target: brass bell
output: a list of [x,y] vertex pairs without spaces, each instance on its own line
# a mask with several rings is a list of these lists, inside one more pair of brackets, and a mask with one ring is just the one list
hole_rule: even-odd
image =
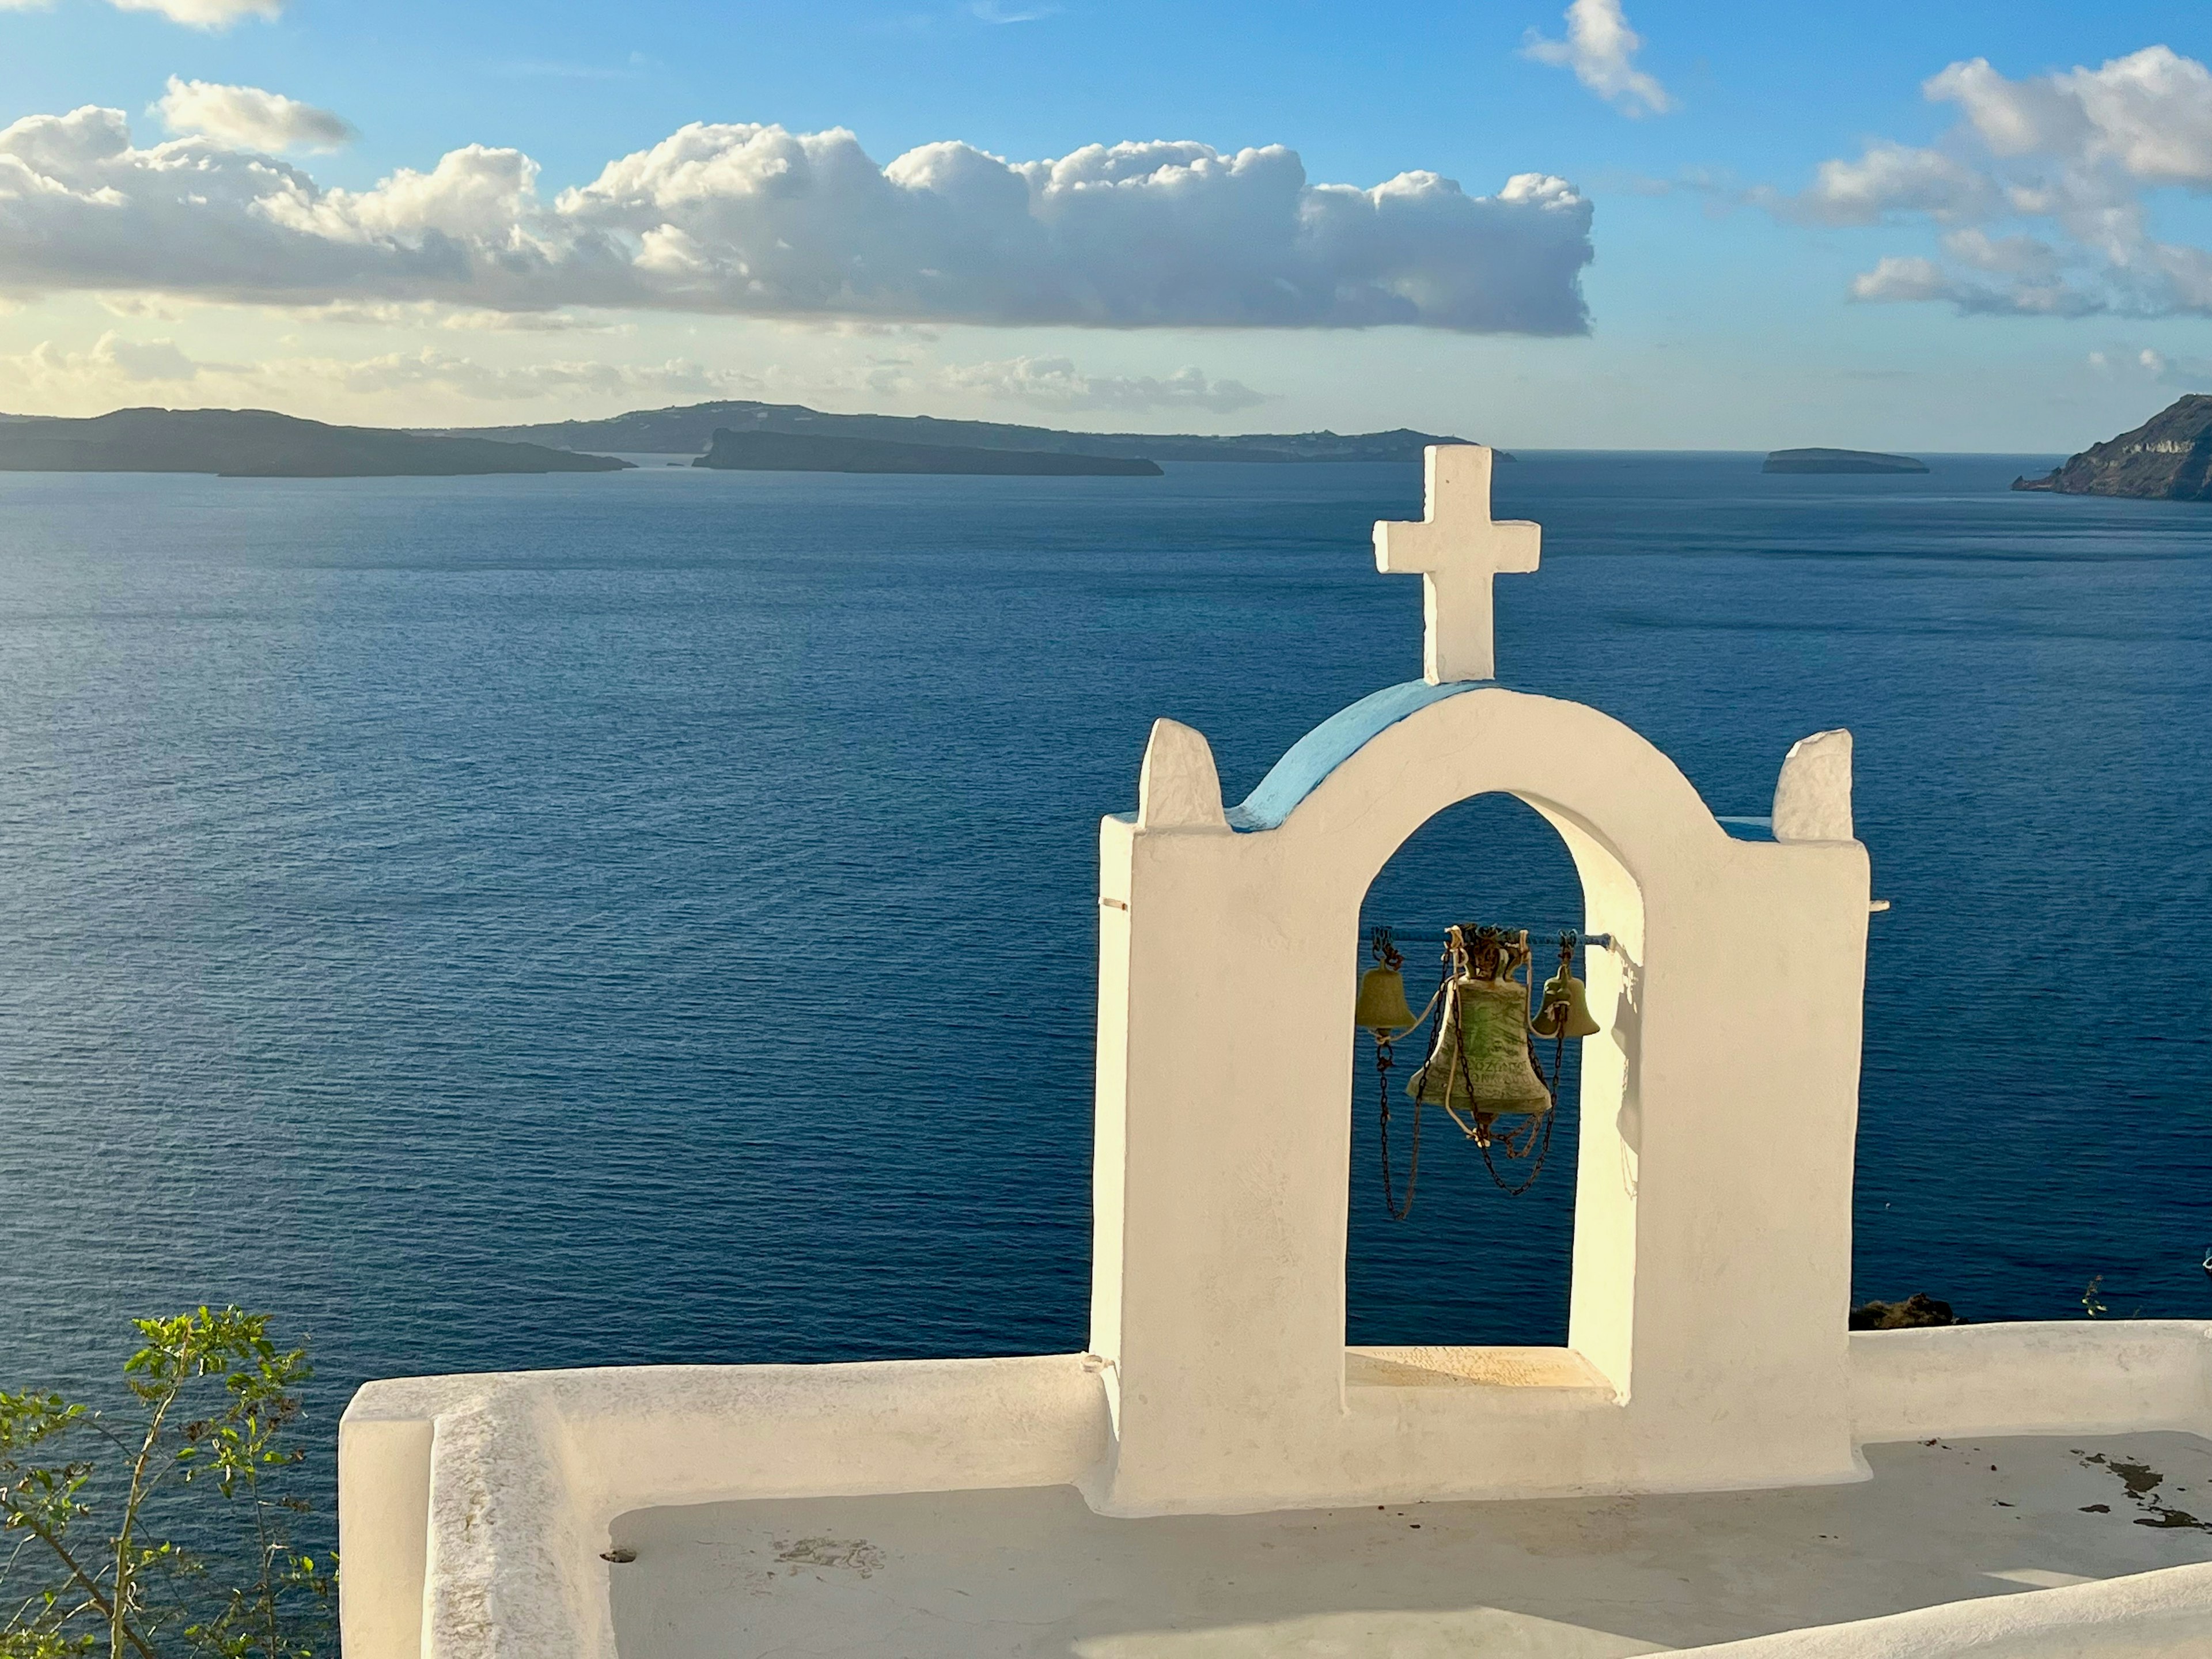
[[1369,969],[1361,976],[1355,1007],[1355,1026],[1372,1031],[1377,1041],[1390,1041],[1415,1026],[1418,1023],[1407,1003],[1402,974],[1396,966],[1386,963]]
[[1408,1097],[1486,1118],[1511,1114],[1539,1115],[1552,1109],[1553,1096],[1530,1063],[1526,988],[1508,973],[1492,979],[1466,975],[1451,981],[1439,1036],[1426,1060],[1407,1082]]
[[1529,1027],[1539,1037],[1555,1038],[1561,1036],[1582,1038],[1597,1034],[1602,1029],[1588,1011],[1584,982],[1564,967],[1542,987],[1540,1012]]

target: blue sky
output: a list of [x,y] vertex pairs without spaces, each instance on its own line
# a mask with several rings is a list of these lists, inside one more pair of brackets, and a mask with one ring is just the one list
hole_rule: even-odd
[[[860,4],[340,4],[326,0],[57,0],[44,9],[0,0],[0,114],[27,160],[0,187],[0,410],[82,414],[125,403],[260,404],[338,420],[472,423],[562,418],[720,395],[1103,427],[1214,430],[1415,425],[1529,447],[1747,447],[1825,442],[1915,449],[2072,450],[2144,418],[2185,390],[2212,386],[2212,286],[2195,261],[2212,242],[2212,23],[2201,5],[1866,4],[1844,9],[1628,2],[1637,48],[1614,63],[1652,94],[1578,75],[1564,1],[1530,5]],[[1277,229],[1267,188],[1224,196],[1012,255],[975,251],[1004,224],[971,218],[855,308],[821,292],[820,271],[861,247],[880,271],[914,228],[854,222],[878,210],[867,191],[767,220],[731,197],[675,198],[668,167],[558,227],[598,250],[546,249],[554,198],[695,122],[850,131],[857,146],[809,152],[821,173],[954,140],[1015,164],[1147,140],[1294,151],[1308,183],[1372,188],[1410,172],[1443,178],[1397,217],[1347,192],[1330,255],[1253,254]],[[149,161],[125,177],[81,125],[65,155],[20,124],[93,106],[124,112],[136,154],[197,144],[234,183],[265,152],[298,169],[266,247],[267,203],[162,209],[115,228],[178,173]],[[473,144],[535,163],[534,194],[518,210],[493,161],[432,203],[375,187]],[[1547,198],[1500,199],[1522,173],[1565,181]],[[1979,58],[1988,70],[1931,100],[1923,84]],[[73,190],[86,205],[68,220],[25,216]],[[787,260],[762,292],[729,276]],[[1148,153],[1140,169],[1213,164]],[[226,88],[297,101],[252,106]]]

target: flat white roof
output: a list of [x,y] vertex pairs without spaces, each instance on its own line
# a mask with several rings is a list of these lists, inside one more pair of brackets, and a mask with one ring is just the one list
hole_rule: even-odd
[[606,1566],[622,1659],[1185,1659],[1290,1655],[1312,1659],[1608,1659],[2212,1560],[2212,1441],[2155,1432],[1869,1446],[1871,1482],[1752,1492],[1393,1505],[1245,1516],[1117,1520],[1095,1516],[1072,1487],[728,1503],[637,1510],[614,1522],[613,1538],[635,1561]]

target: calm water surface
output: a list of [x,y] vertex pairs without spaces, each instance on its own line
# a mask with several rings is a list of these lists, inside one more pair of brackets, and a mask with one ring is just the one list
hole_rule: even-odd
[[[1419,585],[1372,572],[1370,521],[1419,514],[1417,466],[1207,466],[1150,479],[847,479],[647,469],[617,477],[321,482],[0,475],[0,1384],[79,1381],[113,1365],[129,1315],[218,1298],[272,1310],[321,1355],[320,1419],[368,1376],[638,1361],[799,1360],[1079,1349],[1085,1335],[1097,817],[1129,805],[1149,721],[1170,714],[1211,736],[1233,802],[1304,730],[1368,690],[1419,674]],[[1891,911],[1873,923],[1857,1200],[1858,1293],[1942,1295],[1975,1320],[2079,1316],[2089,1280],[2113,1313],[2212,1316],[2212,507],[2008,494],[2005,483],[2048,459],[1942,459],[1925,478],[1762,477],[1753,458],[1554,454],[1499,470],[1500,512],[1545,522],[1543,572],[1498,582],[1505,678],[1615,712],[1674,757],[1717,812],[1763,813],[1790,742],[1838,724],[1857,734],[1857,823]],[[1430,1138],[1413,1220],[1382,1218],[1365,1083],[1352,1171],[1353,1340],[1561,1340],[1571,1219],[1571,1133],[1527,1198],[1498,1194],[1468,1148]],[[1377,882],[1376,919],[1571,923],[1580,912],[1565,848],[1516,802],[1481,799],[1434,820]]]

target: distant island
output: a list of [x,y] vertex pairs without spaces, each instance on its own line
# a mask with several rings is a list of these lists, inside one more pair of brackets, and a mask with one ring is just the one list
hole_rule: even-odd
[[1852,474],[1924,474],[1929,471],[1926,465],[1914,458],[1881,453],[1820,447],[1777,450],[1767,456],[1761,471],[1769,473]]
[[2012,489],[2197,501],[2212,500],[2212,395],[2186,394],[2143,425],[2072,456],[2044,478],[2015,477]]
[[629,468],[628,461],[525,443],[330,425],[265,410],[135,408],[88,418],[12,417],[0,422],[0,471],[204,473],[232,477],[304,477],[480,475],[610,471]]
[[1162,462],[1416,462],[1425,447],[1464,441],[1409,429],[1347,435],[1328,432],[1240,435],[1100,434],[933,417],[829,414],[795,405],[721,402],[631,413],[604,420],[500,428],[401,430],[333,425],[262,410],[124,409],[91,418],[0,416],[0,471],[199,473],[234,477],[446,476],[614,471],[633,466],[621,453],[696,454],[695,465],[725,470],[1044,476],[1158,476]]
[[1425,446],[1465,442],[1462,439],[1405,429],[1346,435],[1327,431],[1297,434],[1231,435],[1079,433],[1038,427],[932,417],[830,414],[802,406],[744,401],[724,401],[629,413],[603,420],[509,427],[440,429],[449,434],[599,453],[702,454],[720,432],[782,434],[967,449],[1035,452],[1133,459],[1252,463],[1419,461]]
[[1162,468],[1153,460],[1044,451],[925,445],[833,435],[807,435],[760,430],[737,432],[726,428],[715,430],[707,453],[692,461],[692,466],[723,470],[872,473],[1048,476],[1161,476]]

